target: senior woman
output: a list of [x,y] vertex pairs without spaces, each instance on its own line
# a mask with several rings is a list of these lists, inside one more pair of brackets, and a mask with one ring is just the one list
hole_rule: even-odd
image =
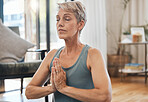
[[[82,102],[80,101],[87,102],[110,102],[111,100],[111,84],[110,79],[108,75],[106,67],[100,51],[87,45],[88,44],[85,45],[80,42],[80,33],[84,26],[86,22],[86,18],[85,9],[83,5],[79,2],[78,1],[74,1],[72,2],[68,2],[57,4],[59,5],[59,9],[58,13],[56,17],[57,21],[57,25],[56,23],[58,35],[60,39],[64,39],[65,43],[65,46],[60,48],[59,50],[55,49],[49,52],[41,64],[39,68],[35,74],[33,78],[26,88],[26,97],[29,99],[34,99],[43,97],[48,95],[52,93],[54,93],[55,102]],[[50,82],[52,83],[47,86],[42,87],[42,86],[49,78],[50,76]]]

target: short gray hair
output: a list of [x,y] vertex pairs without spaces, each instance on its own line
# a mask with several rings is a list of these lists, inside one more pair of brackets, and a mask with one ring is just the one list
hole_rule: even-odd
[[86,15],[86,10],[84,6],[81,2],[77,1],[68,1],[70,2],[58,3],[59,6],[59,10],[60,8],[66,11],[68,11],[74,13],[74,14],[76,18],[78,23],[83,20],[85,24],[87,20]]

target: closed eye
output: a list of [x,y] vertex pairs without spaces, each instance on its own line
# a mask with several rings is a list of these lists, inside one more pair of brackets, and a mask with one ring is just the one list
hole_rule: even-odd
[[60,18],[57,14],[56,19],[57,22],[58,20],[59,22]]
[[71,18],[67,16],[68,17],[64,17],[64,20],[69,21],[71,20]]

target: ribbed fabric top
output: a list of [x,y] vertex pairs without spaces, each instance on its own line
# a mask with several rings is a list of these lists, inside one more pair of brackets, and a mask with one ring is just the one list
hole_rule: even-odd
[[[86,64],[88,52],[89,46],[87,45],[85,45],[82,50],[80,54],[80,55],[77,60],[71,67],[67,68],[62,67],[63,69],[66,73],[66,84],[69,86],[76,87],[74,88],[87,89],[93,89],[94,87],[93,81],[92,78],[91,73],[88,69]],[[55,101],[56,102],[80,102],[80,101],[65,95],[57,91],[54,93]],[[56,56],[58,59],[61,52],[64,47],[61,47],[56,53],[51,62],[50,67],[50,71],[53,64],[53,61]]]

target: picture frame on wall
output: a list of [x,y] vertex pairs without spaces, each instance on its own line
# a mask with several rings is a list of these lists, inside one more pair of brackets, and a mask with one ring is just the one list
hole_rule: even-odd
[[131,27],[130,31],[131,29],[131,33],[133,42],[145,42],[145,34],[144,27]]

